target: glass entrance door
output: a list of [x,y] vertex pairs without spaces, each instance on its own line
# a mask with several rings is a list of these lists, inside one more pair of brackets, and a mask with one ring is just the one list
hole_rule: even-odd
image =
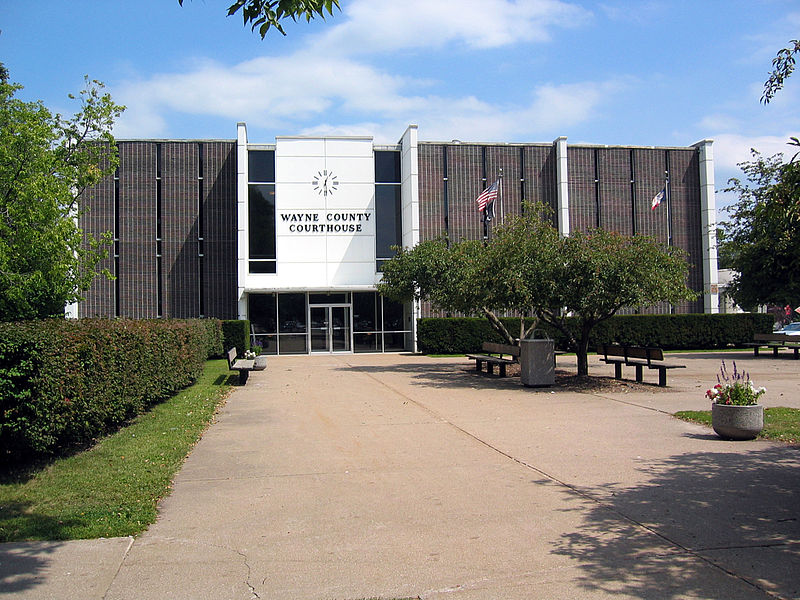
[[310,306],[310,347],[312,352],[351,352],[350,306]]

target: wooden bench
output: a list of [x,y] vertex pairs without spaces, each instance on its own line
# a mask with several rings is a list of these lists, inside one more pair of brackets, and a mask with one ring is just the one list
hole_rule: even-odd
[[482,372],[482,364],[486,362],[487,368],[487,374],[493,374],[494,365],[499,365],[499,376],[506,377],[506,365],[518,363],[520,351],[520,347],[511,345],[489,342],[482,343],[482,349],[485,354],[467,354],[467,357],[476,361],[476,371]]
[[666,387],[667,383],[667,370],[674,368],[685,368],[685,365],[665,363],[662,349],[652,347],[628,346],[613,344],[605,344],[598,347],[598,355],[603,355],[602,360],[608,364],[613,364],[615,368],[615,379],[622,379],[622,365],[634,366],[636,370],[636,381],[640,383],[643,381],[643,367],[659,370],[659,386]]
[[781,348],[788,348],[794,351],[793,359],[800,358],[799,352],[800,350],[800,336],[795,336],[777,333],[755,333],[753,342],[744,344],[745,346],[753,348],[754,356],[759,356],[759,348],[764,347],[773,349],[773,356],[777,357]]
[[266,357],[259,356],[254,359],[237,359],[237,349],[234,347],[227,352],[227,358],[230,370],[239,371],[239,385],[245,385],[248,379],[250,371],[259,370],[264,370],[266,367]]

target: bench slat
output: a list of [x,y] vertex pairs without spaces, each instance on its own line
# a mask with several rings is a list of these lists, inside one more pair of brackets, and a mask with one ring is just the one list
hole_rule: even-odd
[[485,353],[492,354],[508,354],[517,357],[520,355],[520,350],[519,346],[490,342],[484,342],[482,345],[482,349]]

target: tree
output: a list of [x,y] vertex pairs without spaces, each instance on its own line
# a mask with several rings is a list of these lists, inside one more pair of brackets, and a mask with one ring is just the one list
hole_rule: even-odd
[[[688,270],[684,252],[674,248],[666,248],[651,238],[595,230],[562,238],[551,224],[543,218],[541,210],[527,208],[524,216],[512,218],[507,225],[498,227],[490,244],[467,240],[449,246],[442,240],[423,242],[413,249],[403,250],[384,266],[383,282],[378,286],[380,292],[395,300],[404,301],[414,298],[428,300],[437,308],[467,314],[484,314],[508,343],[518,343],[496,316],[500,311],[515,311],[549,323],[564,333],[572,350],[578,354],[578,375],[588,375],[588,346],[592,328],[627,306],[648,306],[662,301],[675,302],[696,296],[685,284]],[[527,329],[520,327],[520,340],[528,335],[535,324]],[[568,314],[576,317],[576,325],[567,325]]]
[[753,149],[753,160],[739,164],[745,175],[745,182],[735,177],[729,180],[729,186],[724,191],[738,194],[738,201],[726,209],[732,218],[722,224],[726,235],[725,247],[735,272],[729,290],[734,301],[745,309],[751,309],[762,304],[797,305],[800,298],[800,163],[794,162],[784,163],[781,154],[766,158]]
[[718,269],[724,270],[732,269],[733,260],[732,253],[733,248],[730,243],[726,230],[720,226],[716,226],[717,255]]
[[[639,235],[627,236],[599,229],[584,232],[577,232],[559,242],[559,254],[561,259],[554,283],[559,295],[559,303],[563,310],[554,311],[543,306],[540,310],[541,319],[557,328],[566,336],[570,346],[576,352],[578,363],[578,375],[588,375],[588,349],[591,333],[596,325],[610,318],[624,307],[651,306],[660,302],[674,303],[695,298],[697,294],[687,287],[688,266],[685,251],[672,247],[665,247],[653,238]],[[574,326],[567,326],[567,315],[575,316]]]
[[[507,343],[514,345],[529,335],[536,322],[525,329],[524,320],[526,316],[536,317],[536,307],[550,304],[554,298],[552,286],[553,276],[549,273],[556,258],[558,234],[555,229],[530,211],[528,217],[512,217],[508,225],[497,227],[490,245],[473,239],[450,243],[445,239],[425,241],[410,250],[400,249],[395,257],[384,265],[383,278],[377,289],[383,294],[400,302],[412,299],[429,301],[437,310],[484,316]],[[520,316],[519,337],[512,335],[497,315],[516,311]]]
[[[241,10],[244,24],[250,24],[253,32],[257,28],[263,40],[270,28],[274,28],[282,34],[287,35],[280,22],[288,17],[295,21],[299,18],[305,18],[308,23],[318,16],[325,18],[325,12],[332,16],[334,6],[340,10],[339,0],[237,0],[229,6],[227,14],[231,16]],[[183,6],[184,0],[178,0],[179,5]]]
[[65,304],[79,300],[81,291],[87,290],[104,254],[100,241],[84,234],[77,225],[80,197],[85,188],[96,183],[104,176],[113,172],[117,164],[113,138],[110,133],[114,120],[124,108],[113,103],[109,95],[102,93],[102,83],[86,80],[87,86],[80,94],[81,109],[70,119],[52,113],[40,102],[25,102],[15,97],[21,86],[8,83],[7,78],[0,81],[0,321],[62,316]]
[[786,80],[793,72],[795,68],[795,59],[794,55],[800,52],[800,40],[791,40],[789,46],[780,50],[772,61],[773,69],[764,85],[764,90],[760,101],[767,105],[783,86]]

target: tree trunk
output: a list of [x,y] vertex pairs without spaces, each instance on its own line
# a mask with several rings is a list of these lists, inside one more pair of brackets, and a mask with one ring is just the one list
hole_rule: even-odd
[[588,342],[581,341],[578,345],[578,349],[576,353],[577,359],[577,372],[578,376],[588,376],[588,349],[587,351]]
[[527,339],[533,332],[538,325],[539,319],[534,316],[532,324],[526,329],[524,329],[524,319],[521,318],[521,328],[522,332],[519,339]]
[[590,339],[589,335],[593,326],[586,327],[585,323],[581,330],[581,336],[579,340],[577,340],[576,346],[577,364],[578,370],[577,372],[578,376],[588,376],[588,348]]
[[492,326],[504,339],[509,345],[518,345],[518,341],[513,338],[502,323],[493,312],[483,306],[482,310]]

